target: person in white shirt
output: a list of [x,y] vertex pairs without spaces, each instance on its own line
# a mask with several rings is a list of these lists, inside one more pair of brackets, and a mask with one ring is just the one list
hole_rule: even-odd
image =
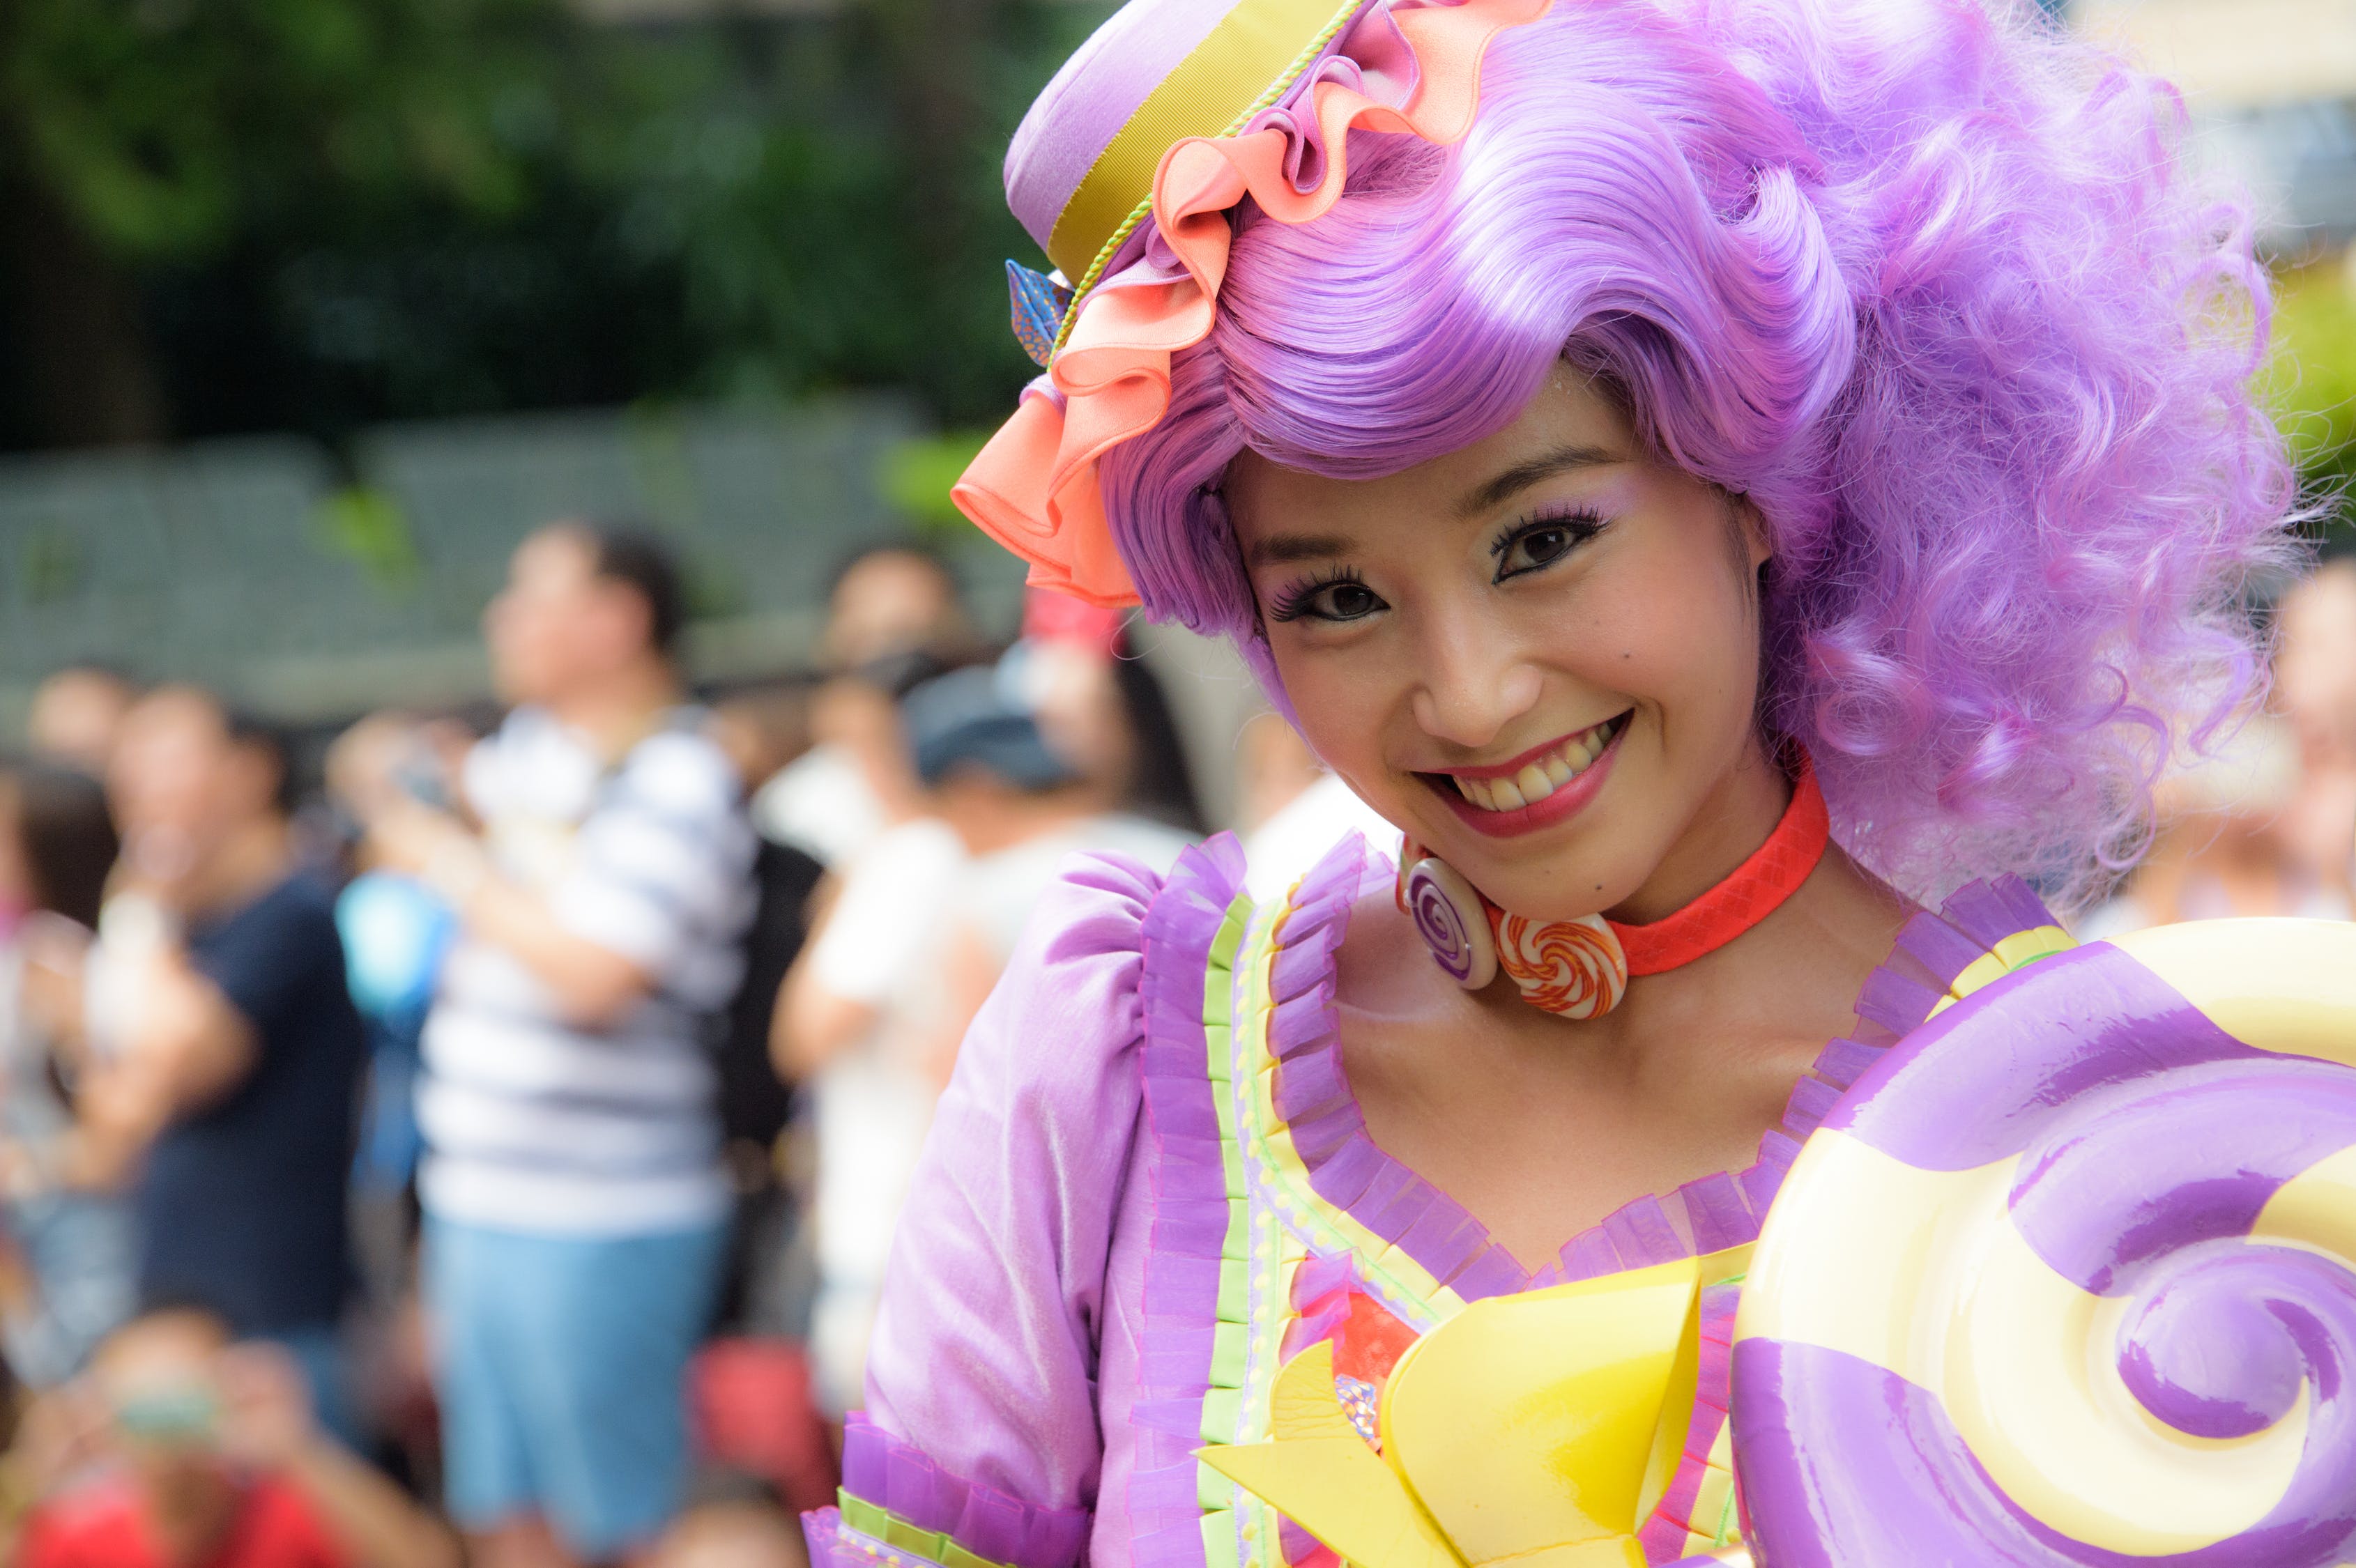
[[909,748],[929,813],[887,832],[849,868],[838,898],[781,993],[771,1045],[780,1072],[809,1084],[817,1134],[816,1242],[819,1283],[812,1317],[811,1352],[821,1404],[838,1418],[861,1401],[867,1342],[900,1210],[958,1040],[1008,958],[1032,908],[1074,854],[1093,850],[1124,854],[1165,871],[1191,838],[1159,823],[1108,808],[1108,788],[1052,749],[1030,704],[1021,648],[999,665],[955,671],[912,689],[902,705]]
[[469,1536],[476,1563],[612,1562],[649,1546],[677,1507],[688,1464],[680,1380],[713,1305],[730,1206],[705,1030],[738,986],[755,846],[734,770],[684,698],[671,656],[682,613],[677,573],[661,548],[637,536],[562,523],[527,539],[486,620],[496,678],[516,710],[466,758],[459,801],[481,830],[423,800],[392,805],[370,825],[380,863],[419,873],[448,901],[462,926],[425,1029],[419,1120],[430,1150],[419,1181],[426,1221],[426,1297],[436,1343],[449,1511]]
[[819,650],[820,666],[832,677],[817,693],[811,718],[814,745],[761,785],[753,805],[755,824],[768,839],[804,850],[826,867],[842,869],[886,831],[916,813],[914,780],[907,778],[892,700],[904,687],[895,667],[923,661],[934,674],[963,656],[974,639],[958,585],[945,561],[918,543],[894,542],[864,548],[840,567],[830,591],[828,620]]

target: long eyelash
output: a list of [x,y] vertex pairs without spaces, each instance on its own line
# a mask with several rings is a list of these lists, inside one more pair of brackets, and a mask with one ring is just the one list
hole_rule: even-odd
[[1364,585],[1363,576],[1355,567],[1343,567],[1294,581],[1279,593],[1269,613],[1269,618],[1280,623],[1288,623],[1301,617],[1310,598],[1325,588],[1344,582]]
[[1581,543],[1601,532],[1607,521],[1600,513],[1589,507],[1577,506],[1552,512],[1541,512],[1517,520],[1507,527],[1489,549],[1493,559],[1503,557],[1518,542],[1531,533],[1543,529],[1559,528],[1571,531]]

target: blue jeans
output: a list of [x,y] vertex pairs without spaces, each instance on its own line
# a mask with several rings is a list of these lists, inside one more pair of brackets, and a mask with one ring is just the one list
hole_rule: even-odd
[[369,1436],[357,1401],[350,1358],[343,1329],[339,1325],[323,1325],[259,1335],[261,1340],[276,1345],[292,1358],[304,1376],[319,1427],[348,1449],[365,1453]]
[[678,1508],[689,1462],[683,1386],[685,1371],[712,1309],[727,1240],[724,1223],[676,1232],[613,1238],[541,1235],[499,1231],[428,1217],[424,1236],[424,1299],[433,1317],[448,1511],[462,1528],[476,1532],[530,1513],[544,1517],[571,1552],[590,1561],[615,1557],[652,1541]]
[[137,1303],[135,1237],[128,1207],[113,1197],[53,1190],[5,1203],[5,1220],[36,1283],[37,1298],[29,1311],[0,1327],[11,1369],[24,1384],[36,1390],[52,1387],[82,1370],[98,1343],[134,1314]]

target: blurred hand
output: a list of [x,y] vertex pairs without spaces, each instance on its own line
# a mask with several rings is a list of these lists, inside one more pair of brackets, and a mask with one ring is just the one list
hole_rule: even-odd
[[432,757],[450,784],[454,796],[464,795],[460,783],[464,776],[467,756],[477,743],[477,736],[465,725],[455,720],[445,718],[428,720],[418,728],[417,738],[422,751]]
[[455,905],[463,905],[469,880],[477,880],[488,867],[479,842],[456,816],[405,797],[389,804],[370,825],[367,844],[373,863],[385,869],[417,877],[442,892]]
[[78,1474],[105,1458],[110,1451],[112,1429],[111,1412],[105,1399],[87,1379],[79,1379],[37,1396],[27,1410],[6,1457],[7,1493],[30,1504],[55,1494]]
[[412,875],[420,874],[438,851],[455,840],[469,837],[453,816],[411,799],[390,799],[369,824],[369,845],[373,855],[385,869]]
[[49,914],[36,914],[26,922],[22,935],[25,958],[21,999],[29,1024],[45,1043],[78,1049],[83,1036],[85,987],[91,933],[70,920]]
[[145,990],[143,1039],[176,1043],[205,1030],[223,1003],[217,985],[195,968],[186,951],[176,944],[155,952],[142,976]]
[[0,1141],[0,1193],[12,1200],[20,1200],[37,1195],[49,1185],[48,1173],[44,1170],[39,1157],[27,1142],[17,1137]]
[[77,1089],[71,1153],[59,1171],[66,1184],[85,1189],[115,1189],[130,1178],[156,1135],[176,1118],[218,1103],[244,1082],[259,1059],[259,1044],[252,1024],[176,943],[155,945],[124,966],[119,980],[137,996],[136,1016],[115,1050],[90,1063]]
[[283,1469],[303,1456],[319,1437],[307,1387],[299,1367],[288,1353],[273,1344],[253,1343],[238,1345],[221,1353],[215,1368],[221,1402],[221,1446],[233,1457],[261,1469]]

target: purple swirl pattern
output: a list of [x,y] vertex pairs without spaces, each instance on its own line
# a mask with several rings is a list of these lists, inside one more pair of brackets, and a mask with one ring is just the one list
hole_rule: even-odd
[[[1806,1147],[1769,1218],[1737,1328],[1732,1399],[1737,1467],[1762,1568],[1842,1568],[1899,1563],[2125,1568],[2325,1568],[2356,1561],[2356,1068],[2237,1040],[2126,951],[2102,943],[2036,961],[1915,1029],[1857,1082]],[[2318,974],[2307,1019],[2345,1005],[2346,981]],[[2219,951],[2271,939],[2254,922],[2218,922]]]
[[1467,880],[1445,862],[1428,857],[1416,860],[1404,874],[1399,891],[1399,901],[1440,967],[1465,988],[1477,990],[1491,983],[1497,971],[1497,952],[1484,902]]

